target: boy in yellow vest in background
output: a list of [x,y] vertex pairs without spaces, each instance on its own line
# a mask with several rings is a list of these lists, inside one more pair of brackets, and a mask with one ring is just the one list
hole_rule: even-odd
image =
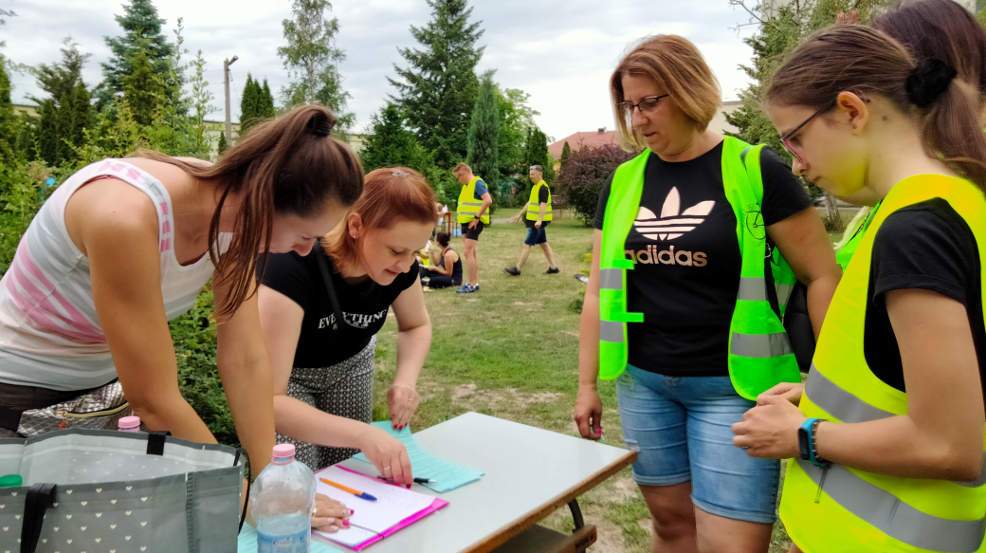
[[515,266],[503,270],[513,276],[519,276],[522,268],[528,257],[532,246],[540,245],[548,262],[548,267],[545,274],[555,274],[560,272],[554,260],[553,253],[547,241],[545,230],[546,226],[552,221],[551,195],[549,187],[543,179],[543,167],[539,165],[532,165],[529,170],[529,177],[533,184],[528,202],[520,212],[510,220],[514,223],[519,222],[526,213],[525,221],[528,231],[517,262]]
[[462,186],[458,199],[457,212],[457,219],[462,227],[462,233],[464,240],[464,254],[466,266],[467,280],[457,291],[457,293],[471,293],[479,291],[478,276],[478,261],[477,246],[478,238],[484,227],[490,223],[488,210],[492,202],[491,197],[483,180],[474,175],[470,166],[464,163],[460,163],[453,169],[453,173]]

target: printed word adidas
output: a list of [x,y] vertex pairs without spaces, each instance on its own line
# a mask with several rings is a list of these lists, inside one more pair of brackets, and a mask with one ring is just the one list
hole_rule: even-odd
[[[702,201],[681,211],[680,192],[673,186],[662,204],[660,217],[641,205],[633,225],[635,231],[643,237],[651,241],[671,241],[692,231],[704,222],[716,203],[712,200]],[[647,265],[661,264],[694,267],[704,267],[708,265],[708,253],[701,251],[676,250],[674,245],[662,246],[651,244],[640,250],[626,250],[625,254],[636,263]]]
[[657,246],[652,244],[641,250],[625,250],[625,255],[636,263],[643,264],[655,264],[703,267],[707,266],[707,253],[702,251],[694,252],[686,250],[675,250],[675,246],[671,245],[666,249],[659,250]]

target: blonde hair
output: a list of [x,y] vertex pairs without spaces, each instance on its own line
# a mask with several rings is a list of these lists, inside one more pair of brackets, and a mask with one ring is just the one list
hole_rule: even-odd
[[699,51],[690,41],[678,35],[658,35],[645,38],[624,57],[612,74],[610,81],[611,98],[618,131],[624,147],[629,150],[642,150],[645,145],[640,135],[631,129],[619,103],[625,100],[621,79],[627,75],[638,75],[647,77],[664,87],[670,98],[688,118],[693,121],[697,130],[704,131],[715,115],[721,103],[721,95],[718,82]]

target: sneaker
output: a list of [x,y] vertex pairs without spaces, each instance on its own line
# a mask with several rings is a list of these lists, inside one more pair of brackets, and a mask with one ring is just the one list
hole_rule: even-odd
[[470,289],[463,293],[472,293],[477,292],[481,289],[480,288],[478,284],[474,285],[470,285]]
[[470,293],[471,291],[471,285],[467,282],[468,283],[464,283],[461,287],[456,290],[456,293]]
[[504,268],[504,271],[508,274],[514,276],[519,276],[522,272],[515,266],[513,267]]
[[560,269],[557,267],[549,267],[545,272],[545,274],[556,274],[560,272]]

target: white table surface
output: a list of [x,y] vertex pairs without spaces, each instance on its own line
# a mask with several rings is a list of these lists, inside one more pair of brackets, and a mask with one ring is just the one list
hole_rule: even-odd
[[[482,470],[486,473],[480,480],[438,496],[449,501],[448,506],[366,549],[367,553],[405,553],[410,552],[451,553],[463,551],[487,551],[527,528],[632,462],[634,454],[628,450],[473,412],[468,412],[414,434],[416,442],[429,453],[452,462]],[[351,459],[339,464],[373,475],[378,473],[371,464]],[[433,495],[431,490],[415,484],[414,489]]]

